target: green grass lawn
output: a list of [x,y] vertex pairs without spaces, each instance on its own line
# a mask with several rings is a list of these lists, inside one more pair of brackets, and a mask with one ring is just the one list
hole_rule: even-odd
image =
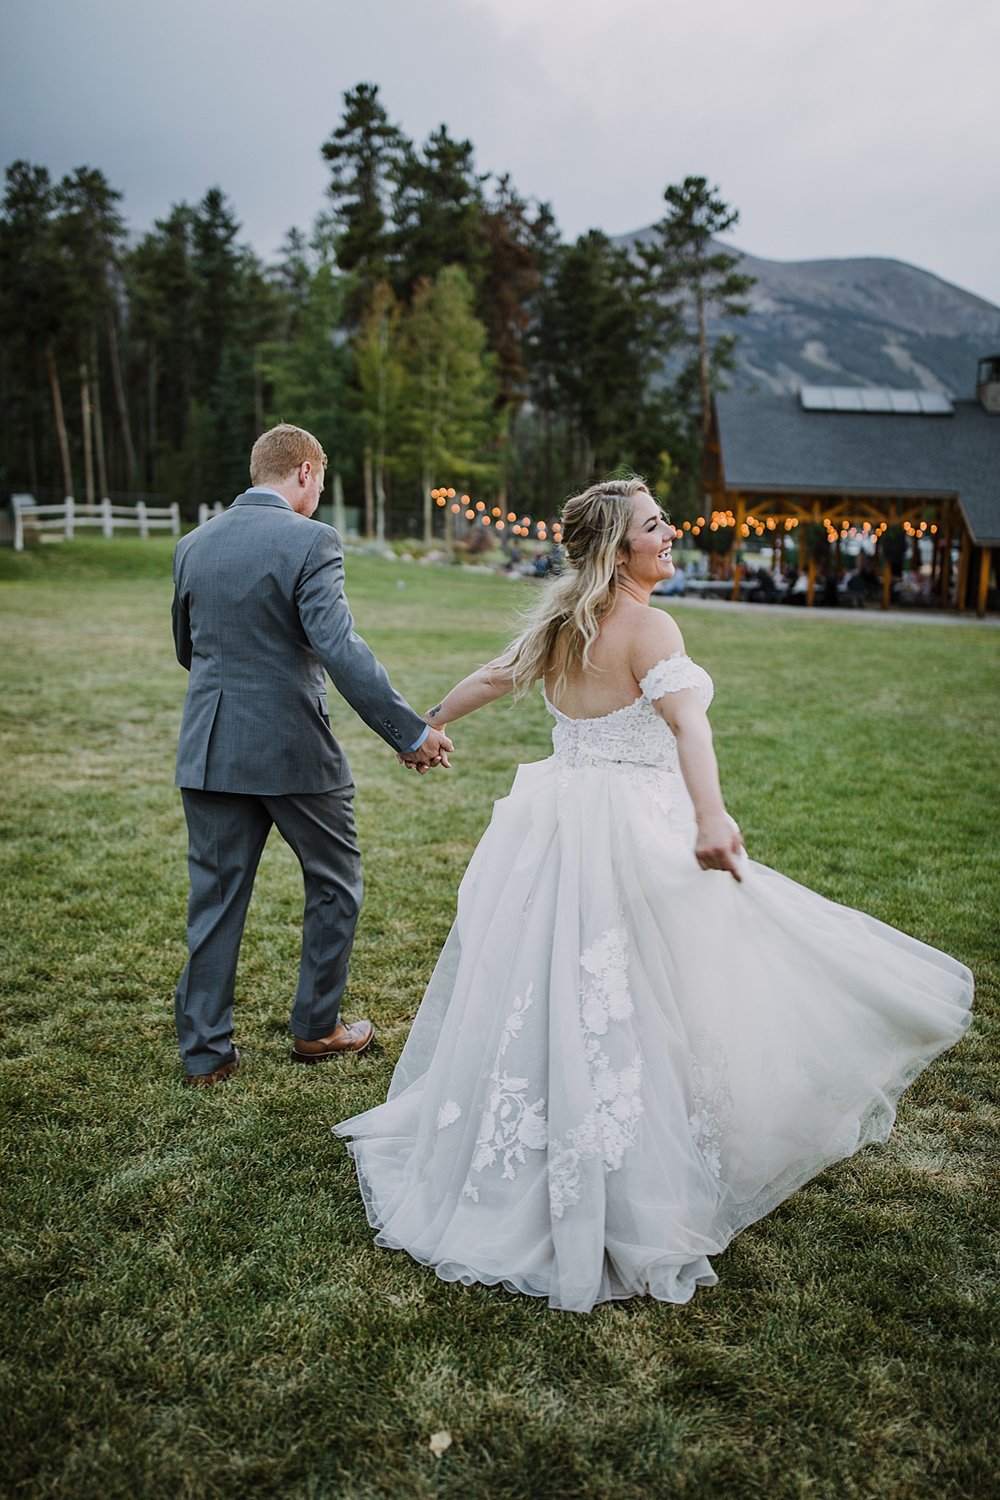
[[[547,718],[538,696],[456,724],[455,769],[416,778],[343,707],[332,712],[355,769],[367,888],[346,1013],[374,1018],[380,1043],[371,1055],[309,1070],[289,1063],[286,1024],[298,953],[300,889],[296,863],[275,835],[264,856],[244,944],[235,1021],[245,1064],[235,1081],[212,1091],[184,1090],[172,1032],[172,989],[184,959],[185,840],[171,766],[186,676],[173,660],[169,631],[170,543],[91,539],[0,558],[3,1004],[2,1495],[68,1497],[533,1497],[983,1500],[1000,1492],[989,1458],[996,1431],[996,1059],[1000,632],[978,626],[675,607],[689,650],[716,678],[713,720],[728,802],[756,859],[957,955],[977,973],[977,1025],[905,1096],[893,1140],[825,1173],[716,1259],[721,1283],[681,1309],[637,1300],[576,1317],[500,1290],[446,1285],[404,1256],[374,1249],[346,1149],[329,1134],[333,1122],[380,1101],[452,913],[457,879],[517,761],[548,754]],[[461,570],[349,557],[348,589],[361,630],[420,709],[501,644],[530,585]],[[453,1444],[437,1459],[428,1439],[444,1428]]]

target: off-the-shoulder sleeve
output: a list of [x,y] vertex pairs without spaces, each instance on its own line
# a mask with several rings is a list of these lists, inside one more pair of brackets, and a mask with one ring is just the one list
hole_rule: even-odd
[[700,690],[705,707],[710,703],[713,693],[713,685],[708,673],[685,654],[678,654],[657,662],[640,682],[641,693],[649,700],[653,701],[669,693],[691,688]]

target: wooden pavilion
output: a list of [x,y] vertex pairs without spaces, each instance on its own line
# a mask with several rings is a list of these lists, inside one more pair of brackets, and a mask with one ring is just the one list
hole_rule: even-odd
[[[1000,354],[980,361],[975,400],[955,400],[928,392],[859,388],[805,387],[793,396],[757,396],[726,393],[716,396],[703,480],[707,503],[702,524],[733,528],[733,597],[739,599],[743,569],[734,561],[742,541],[770,536],[776,565],[797,541],[798,566],[808,579],[806,603],[814,603],[818,566],[813,541],[824,531],[838,563],[841,541],[850,535],[872,537],[882,573],[882,607],[889,605],[893,570],[879,543],[889,527],[902,526],[917,550],[921,540],[931,543],[931,588],[943,605],[985,614],[1000,550]],[[953,577],[953,547],[958,546],[957,577]]]

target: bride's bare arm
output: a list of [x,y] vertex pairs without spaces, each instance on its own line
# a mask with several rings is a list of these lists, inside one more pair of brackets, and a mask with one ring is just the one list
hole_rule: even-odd
[[512,682],[510,671],[491,661],[470,674],[449,691],[442,701],[423,716],[433,728],[442,729],[448,724],[511,692]]
[[666,694],[654,702],[654,706],[667,723],[676,738],[681,772],[695,809],[698,831],[695,855],[703,869],[728,870],[738,882],[743,843],[740,833],[724,807],[711,728],[698,691],[690,688]]

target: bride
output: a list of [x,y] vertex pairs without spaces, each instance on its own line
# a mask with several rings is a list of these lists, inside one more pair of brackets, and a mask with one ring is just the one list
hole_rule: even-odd
[[680,631],[668,614],[647,607],[654,585],[672,575],[672,529],[642,481],[598,484],[567,503],[562,520],[566,573],[546,586],[526,629],[500,658],[468,676],[426,717],[437,728],[541,677],[553,723],[553,756],[519,768],[510,795],[499,802],[459,888],[457,914],[382,1105],[343,1122],[378,1245],[404,1250],[445,1279],[501,1285],[583,1313],[599,1302],[641,1294],[680,1304],[717,1279],[709,1258],[821,1169],[890,1134],[897,1097],[919,1071],[960,1037],[969,1022],[973,977],[961,963],[863,914],[837,905],[747,858],[738,829],[724,807],[706,711],[713,691],[708,675],[686,656]]

